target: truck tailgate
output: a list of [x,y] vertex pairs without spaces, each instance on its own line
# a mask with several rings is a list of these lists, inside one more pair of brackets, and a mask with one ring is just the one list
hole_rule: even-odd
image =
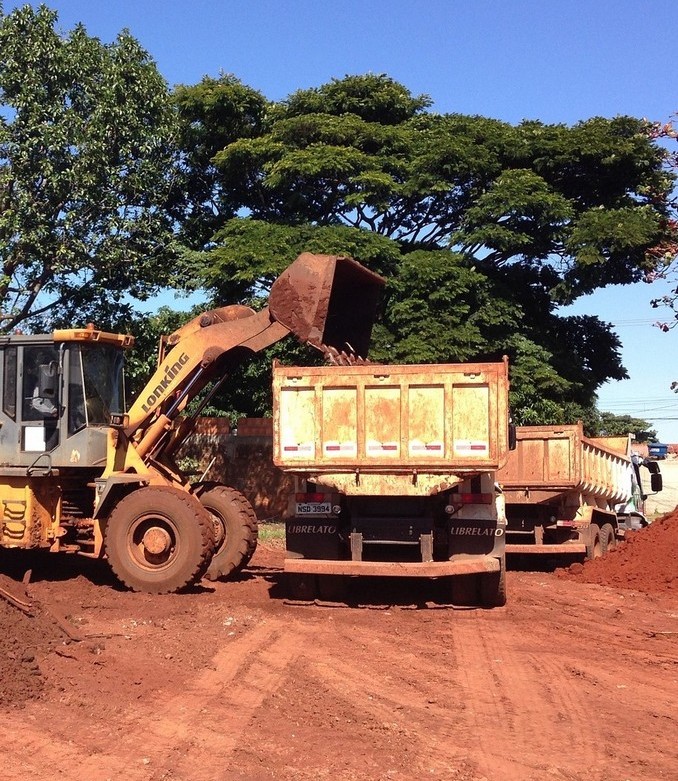
[[274,463],[286,470],[315,473],[362,470],[386,473],[417,470],[422,473],[475,472],[495,470],[505,462],[508,455],[508,362],[495,363],[424,365],[386,365],[368,364],[348,366],[304,367],[273,366],[274,424]]

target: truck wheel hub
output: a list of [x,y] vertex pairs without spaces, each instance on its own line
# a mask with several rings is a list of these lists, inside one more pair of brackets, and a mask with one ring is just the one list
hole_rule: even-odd
[[145,532],[143,539],[143,545],[146,551],[153,555],[159,555],[168,551],[171,546],[171,540],[170,536],[166,530],[158,527],[153,527]]

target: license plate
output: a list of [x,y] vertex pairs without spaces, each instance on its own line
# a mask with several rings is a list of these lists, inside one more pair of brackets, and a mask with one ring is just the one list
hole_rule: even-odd
[[296,515],[299,516],[322,515],[331,515],[331,503],[329,502],[296,502]]

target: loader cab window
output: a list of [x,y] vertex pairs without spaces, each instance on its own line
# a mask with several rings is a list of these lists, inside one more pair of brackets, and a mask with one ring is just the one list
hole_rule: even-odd
[[58,416],[58,351],[56,347],[42,345],[38,346],[25,346],[23,352],[22,403],[22,417],[24,421],[37,421]]
[[108,426],[112,414],[124,413],[123,354],[121,350],[105,345],[80,345],[71,349],[69,376],[69,433],[73,433],[86,425],[91,426]]
[[79,347],[70,350],[68,392],[68,432],[69,436],[73,434],[86,426],[87,422],[84,391],[84,386],[82,374],[82,364]]
[[3,366],[3,411],[12,421],[16,419],[17,374],[17,351],[16,347],[8,347],[4,349]]
[[20,389],[21,395],[21,450],[27,452],[49,452],[59,445],[60,390],[59,355],[56,345],[41,345],[27,345],[22,348]]

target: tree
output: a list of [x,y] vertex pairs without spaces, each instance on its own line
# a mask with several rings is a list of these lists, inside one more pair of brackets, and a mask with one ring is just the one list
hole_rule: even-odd
[[111,324],[130,311],[126,296],[144,298],[172,280],[173,261],[176,255],[166,200],[173,183],[175,117],[166,85],[149,56],[127,32],[122,32],[113,44],[103,44],[79,25],[66,36],[56,31],[57,14],[43,6],[37,10],[26,6],[7,15],[0,14],[0,259],[0,329],[7,331],[19,326],[41,328],[57,322],[77,324],[94,317],[101,324]]
[[[432,113],[427,96],[416,96],[387,76],[371,74],[336,79],[318,88],[298,91],[282,102],[268,104],[240,137],[230,141],[210,160],[209,180],[221,203],[227,202],[219,229],[204,246],[202,277],[223,301],[264,294],[273,278],[302,250],[350,254],[388,279],[372,356],[378,360],[429,361],[511,358],[514,399],[530,419],[547,413],[543,401],[552,406],[550,418],[570,416],[595,407],[595,391],[606,379],[626,377],[620,358],[620,342],[609,326],[595,317],[561,318],[558,307],[609,283],[631,283],[655,273],[659,261],[648,251],[669,237],[671,174],[664,168],[665,152],[647,134],[647,122],[627,117],[590,119],[570,127],[530,121],[516,126],[488,118]],[[207,112],[201,116],[194,106],[191,117],[204,135],[216,140]],[[199,89],[187,87],[182,94],[200,102]],[[196,209],[210,200],[204,194]]]
[[245,183],[231,181],[226,187],[213,162],[214,156],[231,143],[239,139],[256,137],[262,133],[268,103],[261,93],[244,85],[234,75],[222,74],[218,79],[205,77],[193,87],[177,86],[171,97],[180,121],[179,147],[182,151],[181,164],[182,177],[174,189],[172,199],[172,211],[178,222],[183,240],[190,246],[199,248],[210,241],[215,232],[227,220],[235,216],[242,199],[241,190]]
[[428,100],[413,97],[389,78],[370,75],[335,81],[316,90],[297,92],[273,110],[265,133],[255,138],[244,138],[230,144],[214,158],[226,182],[247,182],[240,204],[255,219],[291,224],[342,225],[373,231],[396,240],[404,250],[455,247],[480,267],[494,269],[517,264],[533,271],[534,283],[564,303],[608,283],[637,281],[652,265],[645,252],[662,236],[670,178],[662,168],[663,152],[646,137],[644,121],[629,118],[595,119],[571,127],[525,122],[516,127],[486,118],[422,113]]
[[651,428],[651,423],[642,419],[634,418],[629,415],[617,415],[607,412],[600,413],[599,432],[600,436],[624,436],[628,434],[632,434],[635,440],[639,442],[656,441],[657,431]]

